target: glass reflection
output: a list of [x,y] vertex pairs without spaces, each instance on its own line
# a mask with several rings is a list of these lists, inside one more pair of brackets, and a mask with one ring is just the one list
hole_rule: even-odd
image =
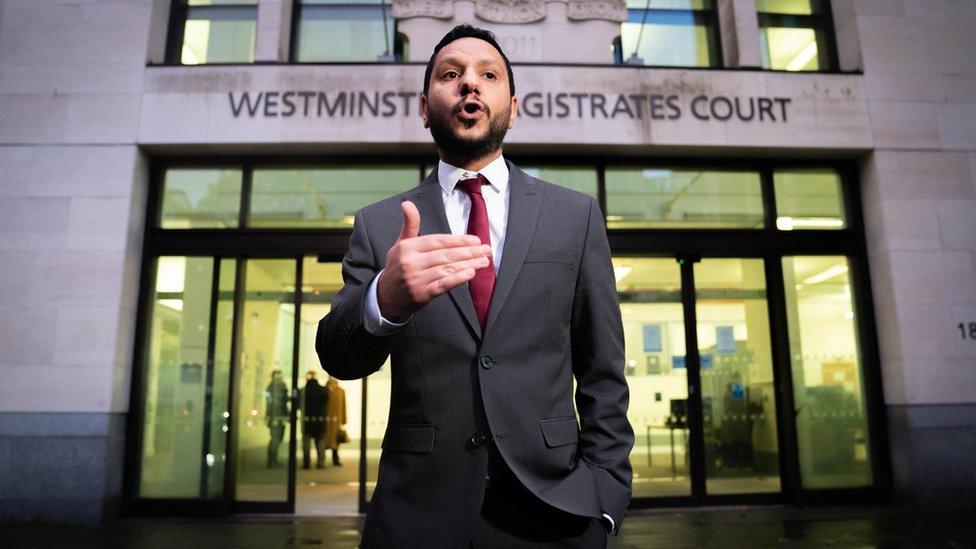
[[[212,257],[158,257],[155,267],[155,285],[148,330],[145,364],[144,397],[139,495],[148,498],[213,498],[222,495],[224,453],[227,369],[230,359],[229,336],[233,312],[226,302],[219,302],[216,316],[212,320],[211,293],[215,265]],[[234,275],[234,260],[221,261],[220,287],[233,293]],[[212,384],[224,389],[213,394],[209,418],[207,412],[208,376],[212,376]],[[210,375],[208,368],[212,336],[214,372]]]
[[635,431],[636,438],[630,461],[634,470],[633,497],[687,496],[691,494],[688,443],[689,439],[687,415],[688,384],[684,359],[686,353],[681,295],[680,267],[673,258],[637,258],[615,257],[613,264],[620,299],[625,341],[625,373],[630,391],[629,419]]
[[757,12],[785,14],[800,15],[810,15],[820,12],[820,0],[756,0],[756,6]]
[[826,55],[824,31],[826,24],[820,0],[756,0],[762,66],[767,69],[791,71],[814,71],[830,69]]
[[776,225],[779,230],[810,229],[832,230],[842,229],[846,226],[839,174],[834,170],[810,169],[806,170],[778,170],[773,173],[777,216]]
[[253,63],[257,22],[257,0],[190,0],[186,8],[186,19],[183,31],[183,41],[179,54],[181,64],[188,65],[211,63]]
[[706,259],[694,265],[696,294],[697,334],[700,357],[705,448],[706,491],[710,494],[776,492],[780,490],[775,395],[763,259]]
[[782,259],[787,306],[793,388],[802,485],[806,488],[837,488],[867,486],[871,484],[870,452],[860,357],[847,258],[840,256],[795,256]]
[[627,0],[628,20],[622,24],[620,38],[616,45],[615,55],[618,63],[659,66],[707,67],[719,65],[711,0]]
[[294,300],[296,265],[294,260],[254,259],[245,263],[245,296],[240,324],[240,352],[235,376],[236,386],[236,419],[237,499],[241,501],[286,501],[288,492],[288,473],[287,460],[290,438],[291,389],[293,365],[292,351],[295,317]]
[[395,51],[395,21],[388,11],[384,22],[384,4],[375,0],[344,0],[338,1],[316,0],[304,0],[300,8],[296,60],[300,62],[316,62],[357,61],[366,62],[382,60],[392,61]]
[[763,206],[759,173],[748,171],[703,171],[691,169],[647,168],[606,168],[607,218],[607,229],[634,228],[760,228],[764,225]]
[[347,166],[304,168],[283,168],[255,169],[253,173],[253,183],[248,224],[252,227],[293,227],[352,228],[355,211],[365,206],[414,187],[418,184],[419,173],[416,166],[389,165],[385,166]]
[[168,169],[164,177],[160,227],[166,229],[225,228],[234,228],[238,226],[241,199],[242,169]]
[[595,168],[585,168],[550,166],[540,166],[530,167],[520,166],[521,170],[533,177],[575,190],[594,197],[598,195],[598,177]]
[[[344,393],[344,411],[340,409],[330,392],[328,417],[341,418],[344,414],[345,422],[335,421],[335,426],[344,428],[350,440],[341,444],[333,435],[335,430],[326,430],[326,451],[328,456],[323,468],[298,469],[296,492],[296,513],[306,515],[345,514],[358,513],[358,501],[362,416],[363,383],[359,381],[337,381]],[[319,320],[327,314],[333,297],[342,287],[341,262],[318,262],[315,255],[303,258],[302,302],[299,341],[299,373],[314,371],[319,381],[324,384],[329,377],[321,367],[314,345]],[[379,373],[370,377],[366,450],[367,462],[367,494],[371,494],[372,487],[375,483],[381,440],[388,414],[389,398],[389,369],[384,365],[386,383],[385,397],[382,382],[373,380],[384,377]],[[338,457],[341,466],[335,466],[334,456]]]
[[768,69],[792,71],[815,71],[821,68],[819,61],[816,33],[813,29],[768,27],[761,29],[760,42],[763,67]]
[[227,459],[226,452],[230,412],[228,399],[234,323],[234,301],[237,261],[233,259],[222,259],[220,263],[219,279],[214,331],[214,350],[212,384],[212,401],[210,417],[210,442],[208,455],[205,459],[208,471],[207,490],[210,497],[220,497],[223,493],[223,479]]

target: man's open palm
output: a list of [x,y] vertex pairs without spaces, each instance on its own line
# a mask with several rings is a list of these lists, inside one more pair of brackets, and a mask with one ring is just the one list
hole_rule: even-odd
[[478,237],[471,235],[435,234],[419,236],[420,215],[415,205],[408,200],[401,203],[403,213],[403,224],[397,240],[388,253],[385,267],[377,286],[377,299],[382,317],[391,320],[400,320],[417,311],[434,298],[473,278],[476,270],[489,266],[490,246],[482,243]]

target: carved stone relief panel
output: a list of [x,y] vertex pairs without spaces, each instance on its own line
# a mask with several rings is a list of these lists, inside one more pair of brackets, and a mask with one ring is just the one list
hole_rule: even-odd
[[572,20],[606,20],[618,22],[623,22],[627,20],[627,10],[625,0],[569,0],[568,11],[568,18]]
[[475,12],[478,17],[487,21],[499,23],[529,23],[546,19],[546,9],[545,0],[476,0]]
[[454,2],[451,0],[392,0],[392,14],[395,19],[404,19],[416,17],[427,17],[443,19],[449,19],[454,17]]

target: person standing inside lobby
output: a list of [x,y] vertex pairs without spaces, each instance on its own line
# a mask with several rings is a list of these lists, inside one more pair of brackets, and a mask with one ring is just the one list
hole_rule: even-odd
[[326,431],[326,414],[330,396],[328,390],[317,382],[315,370],[307,370],[305,386],[300,391],[299,402],[301,403],[302,425],[303,469],[311,469],[311,449],[314,443],[316,450],[316,467],[320,469],[325,467]]
[[285,428],[289,420],[289,401],[288,388],[282,378],[281,370],[275,369],[272,373],[272,378],[265,390],[265,422],[270,432],[269,443],[267,449],[267,461],[266,466],[270,468],[282,466],[278,459],[280,446],[284,438]]
[[348,441],[348,435],[343,427],[347,421],[345,392],[334,377],[330,377],[326,385],[328,393],[328,404],[326,412],[325,435],[324,439],[325,447],[331,450],[333,465],[338,466],[342,465],[339,455],[339,448],[340,444]]
[[438,43],[425,70],[420,113],[438,148],[440,164],[418,187],[358,210],[343,267],[344,286],[333,299],[331,311],[320,322],[315,346],[325,370],[341,380],[368,376],[391,358],[391,407],[375,489],[364,525],[362,547],[605,547],[608,533],[618,531],[631,497],[632,470],[628,459],[635,437],[626,416],[629,394],[624,375],[624,340],[618,298],[603,217],[595,198],[527,176],[501,154],[505,134],[514,124],[518,104],[511,65],[490,32],[460,24]]

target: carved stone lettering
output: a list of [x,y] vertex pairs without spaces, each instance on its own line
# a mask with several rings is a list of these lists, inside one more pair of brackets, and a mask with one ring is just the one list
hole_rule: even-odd
[[392,14],[395,19],[404,19],[416,17],[427,17],[445,19],[449,19],[454,17],[454,2],[451,0],[392,0]]
[[475,12],[478,17],[491,22],[504,23],[530,23],[545,19],[546,11],[545,0],[477,0]]
[[597,19],[618,22],[622,22],[626,21],[628,15],[625,0],[569,0],[568,11],[568,18],[572,20],[592,20]]

